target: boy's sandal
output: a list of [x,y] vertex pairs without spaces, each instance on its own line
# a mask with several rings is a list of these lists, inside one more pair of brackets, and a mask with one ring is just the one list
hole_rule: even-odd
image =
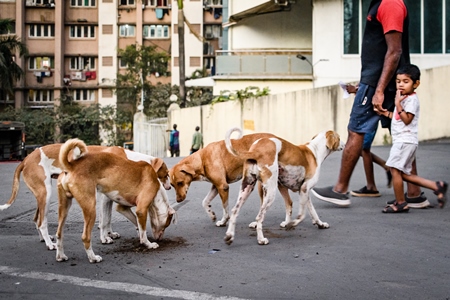
[[[437,188],[434,192],[434,194],[438,196],[438,202],[440,207],[440,208],[444,208],[444,207],[446,203],[446,194],[448,187],[448,186],[447,182],[443,181],[436,181]],[[440,194],[441,196],[440,198],[439,196]]]
[[406,201],[401,204],[399,204],[396,202],[395,202],[392,204],[385,207],[382,212],[385,213],[399,213],[408,212],[409,210],[408,204]]

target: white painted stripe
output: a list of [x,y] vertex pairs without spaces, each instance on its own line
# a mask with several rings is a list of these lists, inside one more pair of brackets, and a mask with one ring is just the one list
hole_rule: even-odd
[[103,281],[64,275],[50,273],[26,271],[22,271],[17,268],[13,268],[5,266],[0,266],[0,272],[7,275],[12,276],[33,279],[50,281],[75,285],[78,286],[98,288],[109,290],[114,290],[126,292],[161,297],[172,297],[181,299],[204,300],[243,300],[243,298],[230,297],[226,296],[219,296],[183,290],[173,290],[143,285],[118,282]]

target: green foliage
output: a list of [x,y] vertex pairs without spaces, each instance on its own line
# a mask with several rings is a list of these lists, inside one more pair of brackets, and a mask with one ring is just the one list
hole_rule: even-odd
[[[24,73],[22,69],[16,64],[15,59],[15,55],[17,54],[21,57],[28,53],[27,48],[25,44],[21,42],[20,38],[14,35],[0,35],[0,89],[11,93],[13,89],[14,83],[22,77]],[[11,24],[12,20],[8,19],[0,19],[0,34],[8,32],[11,28]]]
[[170,57],[167,53],[156,51],[156,46],[146,46],[136,44],[125,47],[125,49],[119,49],[118,53],[122,61],[127,64],[127,68],[125,72],[121,73],[117,73],[116,86],[116,92],[119,105],[120,104],[128,104],[124,106],[133,114],[137,111],[137,107],[141,101],[141,91],[144,90],[144,105],[148,100],[152,91],[152,84],[145,77],[158,73],[161,77],[167,75],[168,63]]
[[56,123],[55,112],[51,109],[31,109],[27,108],[16,110],[12,107],[7,107],[4,111],[0,113],[0,120],[5,121],[17,121],[25,123],[25,131],[27,144],[40,144],[42,145],[54,142],[54,138]]
[[[107,145],[121,145],[130,139],[130,133],[132,121],[132,117],[129,113],[118,111],[112,106],[101,106],[97,105],[85,106],[66,100],[61,100],[61,106],[54,109],[35,109],[25,108],[16,110],[12,107],[8,107],[4,111],[0,113],[0,120],[5,121],[17,121],[25,123],[26,143],[43,145],[76,137],[81,139],[89,145],[97,145],[102,142],[99,133],[100,127],[105,135]],[[56,136],[56,128],[59,128],[59,134]]]
[[247,87],[243,90],[232,91],[228,90],[224,90],[220,91],[220,95],[214,98],[211,103],[213,105],[217,103],[229,101],[233,100],[237,100],[243,105],[244,100],[252,98],[258,98],[264,96],[269,95],[270,91],[268,87],[264,87],[262,91],[259,87],[254,86],[250,86],[248,87]]

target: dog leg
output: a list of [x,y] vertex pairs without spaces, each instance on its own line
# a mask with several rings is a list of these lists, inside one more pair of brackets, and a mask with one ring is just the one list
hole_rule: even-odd
[[307,199],[307,205],[309,212],[310,215],[312,219],[312,223],[313,225],[317,225],[319,229],[326,229],[330,227],[330,226],[328,223],[324,222],[321,221],[314,207],[310,197],[309,194],[309,190],[306,196],[307,196],[308,201]]
[[[96,203],[95,199],[96,195],[94,194],[91,196],[88,192],[85,196],[76,198],[83,212],[84,220],[84,225],[83,229],[82,238],[83,244],[90,263],[97,263],[102,261],[102,257],[95,254],[92,248],[91,242],[91,238],[92,230],[95,224],[96,214]],[[86,190],[92,189],[94,191],[95,187],[86,186]]]
[[59,183],[58,185],[58,222],[58,226],[56,234],[56,259],[58,262],[67,261],[68,259],[64,252],[63,241],[63,231],[67,216],[67,215],[72,203],[72,198],[68,198],[65,191]]
[[49,235],[48,230],[48,223],[47,216],[49,208],[51,197],[52,188],[51,183],[51,179],[50,175],[46,175],[48,176],[43,180],[43,184],[38,185],[34,182],[27,183],[36,198],[37,202],[37,207],[35,215],[34,220],[41,242],[44,241],[48,250],[56,250],[56,243],[53,242],[53,237]]
[[216,221],[216,216],[215,212],[211,209],[211,205],[210,204],[213,199],[218,195],[218,191],[217,188],[213,185],[212,185],[210,190],[203,200],[202,203],[202,205],[208,215],[211,219],[212,221]]
[[158,243],[153,243],[149,241],[147,236],[146,229],[147,218],[148,210],[148,206],[144,205],[140,206],[138,201],[138,205],[136,209],[136,213],[138,226],[139,233],[140,243],[145,246],[149,249],[155,249],[159,247]]
[[105,195],[101,193],[97,193],[97,199],[99,199],[101,204],[101,208],[100,225],[99,223],[100,231],[100,237],[102,244],[109,244],[113,243],[113,239],[116,239],[120,237],[120,234],[112,231],[111,221],[111,217],[113,202]]
[[227,231],[224,239],[225,243],[229,245],[233,242],[235,234],[235,230],[236,222],[239,212],[241,208],[253,190],[256,182],[256,178],[250,183],[248,183],[245,177],[242,182],[241,187],[237,201],[231,212],[230,218]]
[[[260,199],[260,208],[263,202],[264,193],[263,189],[262,184],[259,180],[258,183],[258,192]],[[257,225],[257,224],[256,220],[249,224],[249,228],[256,229]]]
[[305,217],[306,209],[305,210],[308,200],[308,193],[304,191],[305,187],[302,187],[299,193],[299,211],[297,217],[289,223],[287,225],[286,229],[289,230],[293,229],[296,226],[303,221]]
[[225,183],[218,188],[218,192],[222,201],[223,213],[222,219],[216,223],[216,226],[220,227],[222,226],[226,226],[227,223],[230,218],[228,210],[229,189],[229,184]]
[[131,207],[118,204],[117,205],[115,210],[124,216],[135,225],[136,229],[137,231],[138,229],[138,227],[137,218],[133,211],[132,212]]
[[286,212],[285,221],[284,221],[280,223],[280,227],[285,228],[291,222],[292,210],[292,205],[293,203],[290,197],[288,188],[285,187],[279,184],[278,183],[278,188],[284,200],[285,204],[285,210]]

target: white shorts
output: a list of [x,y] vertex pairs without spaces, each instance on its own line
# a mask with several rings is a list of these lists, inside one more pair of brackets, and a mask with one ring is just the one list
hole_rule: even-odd
[[416,149],[417,151],[418,146],[417,144],[403,143],[394,143],[391,148],[389,157],[386,163],[387,166],[397,169],[408,175],[411,175],[412,165],[415,159]]

